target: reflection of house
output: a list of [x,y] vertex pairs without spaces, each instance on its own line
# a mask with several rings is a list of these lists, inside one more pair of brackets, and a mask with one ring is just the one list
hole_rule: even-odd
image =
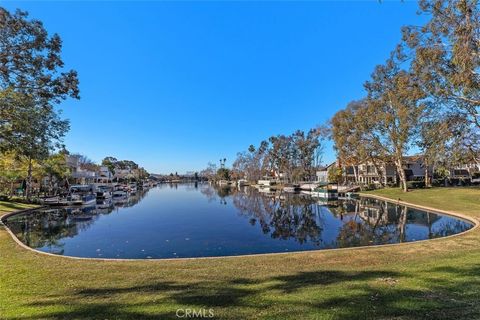
[[396,224],[400,223],[402,215],[404,216],[406,221],[410,224],[429,227],[442,217],[439,215],[419,210],[397,205],[397,204],[384,201],[372,200],[366,199],[368,200],[359,200],[360,204],[358,214],[362,219],[371,225],[384,225],[393,223]]
[[385,224],[389,222],[388,209],[385,213],[385,208],[388,208],[388,204],[379,202],[367,202],[363,201],[360,205],[358,213],[359,216],[370,225]]

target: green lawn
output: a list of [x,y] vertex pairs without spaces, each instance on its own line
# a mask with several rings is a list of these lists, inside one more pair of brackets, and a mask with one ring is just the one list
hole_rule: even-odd
[[[6,231],[0,228],[0,319],[176,319],[175,312],[178,308],[213,309],[216,319],[457,319],[480,319],[480,228],[460,236],[439,240],[375,248],[309,252],[293,254],[214,259],[159,261],[98,261],[74,260],[37,254],[23,249],[12,240]],[[392,198],[457,212],[480,218],[480,190],[472,188],[416,190],[405,194],[395,190],[381,190],[373,193]],[[1,210],[14,210],[12,206],[1,203]]]

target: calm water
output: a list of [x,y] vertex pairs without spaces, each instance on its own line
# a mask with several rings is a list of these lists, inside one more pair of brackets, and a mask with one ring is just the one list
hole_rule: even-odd
[[469,229],[473,226],[468,222],[447,216],[430,213],[382,201],[367,199],[338,201],[327,205],[304,194],[260,193],[251,187],[240,190],[212,188],[209,184],[184,184],[180,185],[163,185],[142,193],[123,202],[98,204],[90,208],[59,208],[35,211],[31,213],[13,216],[7,220],[7,224],[20,240],[31,247],[47,252],[63,255],[83,257],[116,258],[167,258],[221,256],[309,250],[382,244],[415,241],[452,235]]

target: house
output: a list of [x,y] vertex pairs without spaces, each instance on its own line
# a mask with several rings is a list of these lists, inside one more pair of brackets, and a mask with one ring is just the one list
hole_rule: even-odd
[[329,165],[321,167],[316,171],[316,182],[321,184],[325,184],[329,183],[328,173],[330,169],[336,165],[338,163],[334,162]]
[[108,167],[104,166],[100,166],[98,172],[97,181],[103,183],[108,183],[112,181],[114,176]]
[[366,162],[354,167],[355,166],[348,166],[344,168],[344,174],[346,182],[354,183],[358,181],[358,183],[363,184],[373,184],[377,183],[390,184],[396,184],[398,180],[396,169],[394,165],[389,163],[380,163]]
[[[399,177],[396,166],[392,163],[381,161],[375,163],[368,161],[369,162],[362,163],[356,166],[347,166],[343,168],[345,180],[347,182],[353,183],[357,182],[361,184],[398,184],[399,180]],[[425,174],[426,172],[422,156],[407,156],[403,158],[404,170],[407,181],[420,181],[425,179]],[[428,173],[431,178],[433,169],[429,168]]]
[[84,169],[81,168],[80,161],[79,157],[75,155],[66,155],[66,160],[67,166],[71,173],[72,183],[85,184],[95,183],[97,178],[97,172]]
[[458,165],[451,169],[449,177],[453,180],[460,180],[466,182],[471,182],[471,180],[479,177],[480,176],[480,172],[479,167],[476,163],[467,163],[469,164],[464,164]]

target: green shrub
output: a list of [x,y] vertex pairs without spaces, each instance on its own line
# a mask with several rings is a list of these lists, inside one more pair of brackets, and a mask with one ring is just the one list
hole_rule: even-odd
[[407,188],[411,189],[415,189],[424,188],[425,186],[425,182],[423,181],[408,181],[407,184]]

